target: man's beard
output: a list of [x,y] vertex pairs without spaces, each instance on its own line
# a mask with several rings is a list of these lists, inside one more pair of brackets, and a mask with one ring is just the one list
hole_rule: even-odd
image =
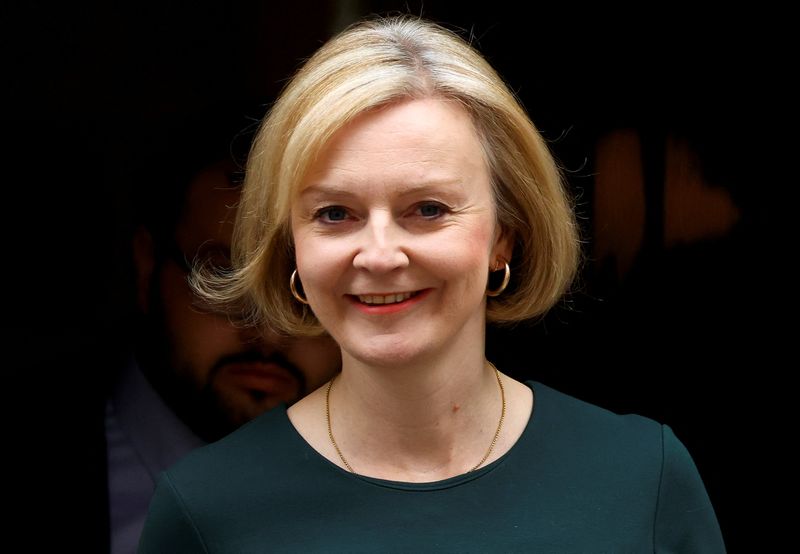
[[258,406],[267,394],[259,391],[250,391],[253,401],[249,406],[243,407],[240,402],[223,397],[214,389],[214,383],[220,371],[230,364],[259,362],[276,364],[286,369],[298,381],[298,398],[291,399],[290,403],[307,393],[305,378],[302,372],[278,351],[265,355],[258,347],[260,343],[254,343],[252,348],[223,356],[216,361],[201,383],[197,373],[187,364],[180,367],[174,367],[175,356],[160,297],[151,297],[149,313],[142,316],[138,330],[137,356],[140,367],[148,380],[170,408],[197,436],[207,442],[213,442],[230,433],[263,411]]

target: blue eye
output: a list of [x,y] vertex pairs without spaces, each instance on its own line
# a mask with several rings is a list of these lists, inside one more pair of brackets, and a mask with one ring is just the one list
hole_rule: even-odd
[[419,213],[422,217],[429,218],[435,218],[441,216],[443,213],[443,207],[437,203],[424,203],[426,204],[421,204],[418,208]]
[[347,219],[348,215],[346,209],[340,206],[331,206],[322,209],[317,212],[316,217],[322,219],[326,221],[332,222],[343,221]]

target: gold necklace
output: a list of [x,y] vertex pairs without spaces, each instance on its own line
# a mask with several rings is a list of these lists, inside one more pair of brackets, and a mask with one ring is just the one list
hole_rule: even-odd
[[[469,471],[469,473],[481,467],[491,454],[500,434],[504,420],[506,411],[506,403],[504,389],[499,372],[493,364],[487,360],[488,365],[494,370],[500,390],[502,407],[499,422],[495,433],[487,451],[481,460],[473,467]],[[327,427],[329,438],[339,457],[344,466],[352,473],[356,473],[348,462],[347,462],[334,438],[332,430],[330,414],[330,392],[336,376],[329,381],[326,392],[326,399],[325,403]]]

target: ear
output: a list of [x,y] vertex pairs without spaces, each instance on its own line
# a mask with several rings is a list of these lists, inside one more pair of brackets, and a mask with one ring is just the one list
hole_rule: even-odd
[[147,313],[149,304],[151,281],[155,265],[155,255],[152,234],[145,228],[139,225],[134,234],[132,243],[133,251],[133,259],[135,267],[136,277],[136,297],[139,308],[143,313]]
[[494,244],[490,258],[490,269],[503,268],[503,263],[511,261],[515,236],[513,232],[498,223]]

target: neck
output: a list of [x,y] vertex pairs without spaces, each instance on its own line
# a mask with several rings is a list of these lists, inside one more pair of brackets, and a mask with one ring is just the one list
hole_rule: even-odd
[[495,433],[501,412],[501,394],[494,369],[486,364],[481,343],[471,349],[398,367],[389,368],[366,365],[344,354],[342,373],[332,388],[330,399],[332,430],[345,458],[351,463],[353,471],[373,476],[408,481],[432,481],[463,473],[473,468],[486,453]]
[[476,317],[454,336],[453,341],[432,352],[426,352],[400,362],[391,360],[383,365],[354,357],[344,349],[342,353],[342,375],[337,381],[337,388],[343,390],[347,406],[370,417],[378,417],[384,424],[420,427],[439,424],[441,415],[453,409],[453,404],[474,401],[486,386],[487,371],[485,357],[485,320]]

